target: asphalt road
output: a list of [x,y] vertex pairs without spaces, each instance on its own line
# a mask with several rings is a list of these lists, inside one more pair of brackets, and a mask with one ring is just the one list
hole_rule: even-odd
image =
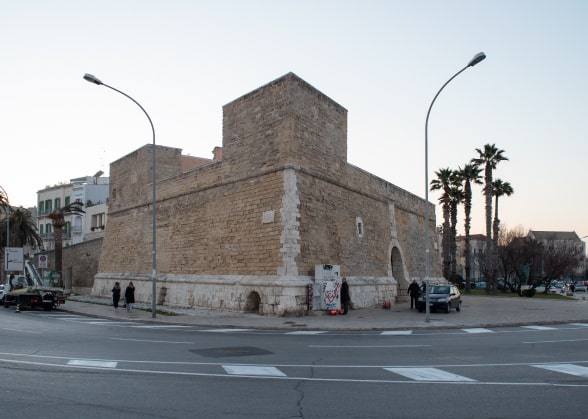
[[122,321],[57,312],[1,310],[0,315],[0,384],[2,417],[23,416],[58,418],[419,418],[427,417],[475,418],[577,418],[585,416],[588,381],[588,322],[508,327],[373,331],[306,331],[234,329]]

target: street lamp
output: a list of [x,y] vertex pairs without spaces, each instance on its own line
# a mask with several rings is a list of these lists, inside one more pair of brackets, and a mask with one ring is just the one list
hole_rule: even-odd
[[428,109],[425,126],[425,272],[426,294],[426,322],[430,322],[430,311],[429,302],[430,288],[429,284],[430,268],[430,248],[429,225],[429,200],[428,159],[428,123],[431,110],[437,98],[441,92],[451,81],[468,68],[474,66],[484,60],[486,56],[482,51],[473,57],[468,63],[468,64],[452,76],[439,90],[434,97]]
[[135,103],[145,114],[150,124],[152,131],[153,140],[152,155],[152,278],[152,304],[151,308],[152,312],[152,318],[156,318],[156,147],[154,126],[150,117],[146,111],[137,101],[127,94],[115,88],[104,83],[93,75],[87,73],[82,77],[87,81],[98,85],[102,85],[123,95]]

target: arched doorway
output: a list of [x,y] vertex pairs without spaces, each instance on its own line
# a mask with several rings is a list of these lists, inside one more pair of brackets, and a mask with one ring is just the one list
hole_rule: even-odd
[[247,297],[244,309],[245,312],[250,312],[259,313],[260,307],[261,298],[259,294],[255,291],[251,291]]
[[407,273],[404,264],[401,249],[397,246],[393,244],[390,255],[391,271],[393,277],[397,283],[397,292],[396,301],[403,301],[407,300],[407,296],[408,282]]
[[404,273],[404,267],[402,259],[402,255],[397,247],[393,247],[391,253],[391,258],[392,276],[396,279],[398,283],[405,282],[406,280]]

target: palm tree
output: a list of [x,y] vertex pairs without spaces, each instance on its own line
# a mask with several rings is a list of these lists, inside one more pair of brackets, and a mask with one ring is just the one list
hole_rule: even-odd
[[8,198],[3,188],[0,185],[0,207],[5,207],[7,204],[8,206]]
[[[6,218],[3,218],[2,223],[4,226],[6,223],[6,219],[9,215],[10,213],[10,209],[8,197],[6,193],[2,187],[0,185],[0,207],[3,211],[2,215]],[[6,247],[10,247],[8,243],[6,243],[7,239],[5,234],[3,237],[2,244],[2,248]],[[3,228],[2,228],[1,232],[6,232],[6,227],[5,227]]]
[[486,144],[483,149],[476,149],[479,157],[471,159],[471,163],[479,167],[484,166],[484,185],[483,192],[485,196],[486,235],[485,275],[486,283],[486,290],[489,291],[494,288],[494,263],[495,255],[492,238],[492,208],[493,186],[493,172],[500,161],[509,160],[503,155],[504,150],[499,149],[493,144]]
[[501,196],[509,196],[513,194],[514,190],[509,182],[505,182],[498,178],[493,181],[493,194],[495,198],[494,212],[493,231],[493,238],[494,246],[496,247],[498,239],[500,223],[498,216],[498,198]]
[[48,216],[52,221],[54,231],[55,247],[55,271],[62,273],[62,253],[63,245],[62,240],[63,230],[65,226],[65,216],[84,213],[83,209],[83,205],[80,201],[75,201],[51,212]]
[[450,280],[455,281],[457,274],[457,244],[456,240],[457,232],[457,220],[458,208],[461,203],[463,203],[464,197],[464,193],[459,182],[458,177],[455,172],[452,175],[452,185],[450,189],[450,218],[451,222],[450,229],[450,243],[451,271]]
[[477,165],[467,163],[463,168],[458,168],[456,175],[463,188],[464,194],[464,213],[465,219],[464,223],[465,243],[465,287],[466,293],[469,293],[471,289],[471,260],[470,237],[471,221],[472,199],[472,189],[471,184],[482,184],[480,174],[481,170]]
[[[8,247],[23,247],[27,245],[38,247],[42,244],[42,240],[37,231],[36,223],[30,211],[21,207],[19,208],[12,208],[10,214],[10,222],[9,226],[10,230],[10,243],[8,243]],[[6,220],[4,220],[0,226],[0,232],[4,238],[3,242],[6,242]]]
[[431,191],[441,190],[442,192],[438,202],[442,205],[443,215],[442,241],[443,263],[443,275],[446,279],[450,278],[451,259],[450,258],[450,219],[451,201],[452,171],[448,168],[443,168],[434,173],[438,178],[431,180]]

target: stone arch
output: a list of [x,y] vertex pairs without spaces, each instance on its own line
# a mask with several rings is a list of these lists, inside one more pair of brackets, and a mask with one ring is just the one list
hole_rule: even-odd
[[398,281],[396,282],[407,281],[405,276],[403,259],[401,253],[397,247],[393,247],[391,253],[390,259],[391,263],[392,276]]
[[397,300],[403,301],[407,300],[406,295],[410,279],[404,261],[405,259],[403,253],[402,248],[397,240],[392,240],[389,251],[390,259],[389,271],[391,276],[396,280],[398,288],[397,291]]
[[250,312],[259,313],[260,311],[261,298],[259,293],[255,291],[251,291],[247,296],[244,309],[245,312]]

